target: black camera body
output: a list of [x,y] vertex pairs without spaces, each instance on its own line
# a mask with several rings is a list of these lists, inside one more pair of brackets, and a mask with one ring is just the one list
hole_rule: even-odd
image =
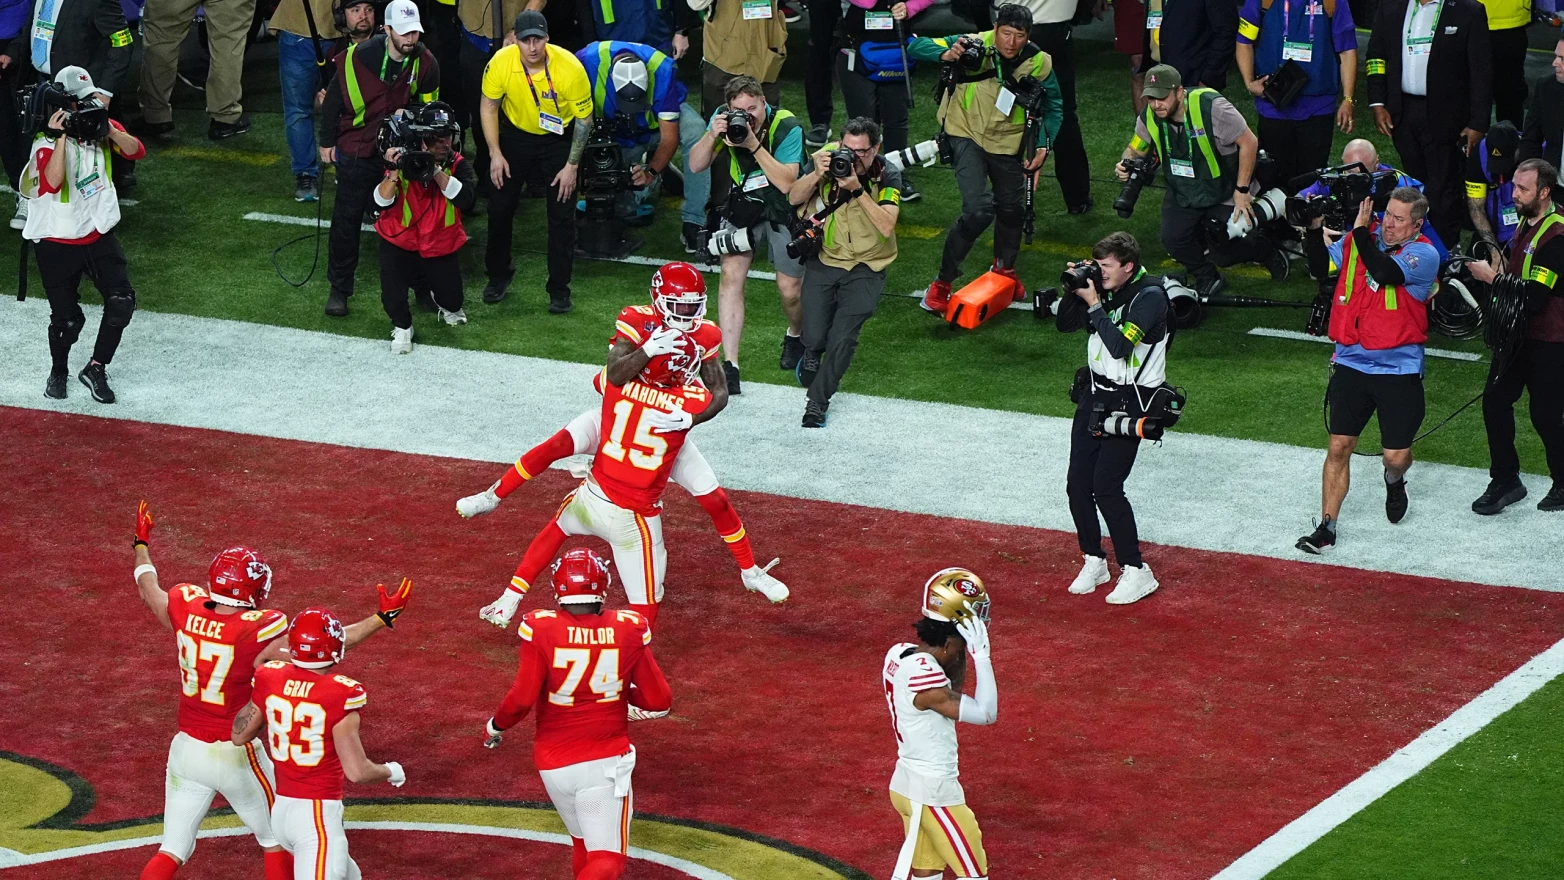
[[845,147],[839,147],[832,152],[828,161],[827,173],[830,177],[840,180],[850,178],[856,173],[855,162],[855,155],[852,150]]
[[1375,211],[1383,211],[1399,179],[1398,173],[1392,170],[1367,171],[1361,163],[1322,170],[1317,176],[1326,189],[1326,195],[1308,198],[1288,197],[1284,209],[1287,222],[1295,226],[1308,226],[1316,219],[1322,219],[1326,228],[1341,231],[1351,228],[1356,218],[1359,207],[1363,200],[1372,198]]
[[971,71],[977,71],[982,65],[987,55],[987,48],[980,42],[963,36],[958,42],[961,51],[956,63]]
[[21,106],[24,128],[30,132],[48,132],[50,119],[58,111],[64,110],[67,115],[62,132],[69,138],[80,141],[97,141],[109,136],[110,127],[107,108],[95,97],[77,99],[59,85],[47,80],[24,93]]
[[1007,85],[1015,97],[1015,105],[1024,108],[1027,113],[1036,117],[1041,117],[1045,115],[1047,93],[1042,80],[1030,75],[1024,75],[1015,79],[1013,83]]
[[1067,291],[1074,291],[1087,288],[1094,281],[1098,290],[1103,291],[1105,286],[1100,266],[1093,260],[1085,260],[1062,272],[1060,279],[1061,285]]
[[730,146],[737,146],[748,140],[751,132],[751,120],[748,113],[739,109],[731,108],[725,111],[725,117],[727,121],[727,129],[723,137]]
[[1128,175],[1122,186],[1120,194],[1113,203],[1113,207],[1120,219],[1127,219],[1132,216],[1136,204],[1144,187],[1152,180],[1158,162],[1149,156],[1141,158],[1129,158],[1122,161]]
[[583,151],[580,163],[580,180],[578,187],[581,196],[590,206],[594,198],[613,197],[632,188],[632,177],[630,167],[623,147],[611,137],[604,135],[594,135],[588,142]]
[[438,166],[436,158],[427,148],[427,140],[436,134],[435,130],[420,124],[408,116],[393,115],[384,119],[377,133],[376,142],[377,150],[382,156],[391,149],[398,149],[402,151],[393,165],[406,180],[417,182],[431,181]]

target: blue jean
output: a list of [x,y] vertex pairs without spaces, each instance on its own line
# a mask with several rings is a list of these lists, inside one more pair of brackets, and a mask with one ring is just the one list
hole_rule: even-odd
[[315,96],[319,87],[319,78],[313,42],[309,37],[303,37],[281,30],[278,34],[279,46],[279,65],[285,132],[291,159],[292,172],[296,175],[319,176],[318,151],[315,129]]
[[711,169],[697,174],[690,171],[688,165],[688,157],[692,148],[704,134],[707,128],[707,122],[688,102],[681,104],[680,135],[681,150],[685,158],[684,199],[681,215],[682,222],[704,226],[706,222],[706,207],[711,188]]

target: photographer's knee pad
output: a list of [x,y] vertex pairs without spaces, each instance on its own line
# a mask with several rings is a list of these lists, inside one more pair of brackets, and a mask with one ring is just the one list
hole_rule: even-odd
[[975,240],[983,234],[994,221],[995,215],[991,209],[969,213],[965,213],[958,219],[957,230],[965,239]]
[[123,329],[129,324],[135,310],[136,298],[134,290],[127,285],[112,290],[104,295],[104,320],[106,324]]
[[73,315],[53,315],[48,326],[48,332],[51,343],[63,345],[68,348],[77,341],[85,324],[84,316],[78,306]]
[[996,210],[995,214],[998,221],[1004,225],[1012,227],[1020,226],[1024,218],[1024,205],[999,205]]

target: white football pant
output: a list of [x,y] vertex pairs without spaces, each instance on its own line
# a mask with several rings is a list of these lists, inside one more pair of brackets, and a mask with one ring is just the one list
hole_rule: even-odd
[[539,771],[548,794],[570,835],[583,841],[587,851],[610,851],[627,855],[630,820],[633,810],[632,774],[635,762],[634,746],[625,755],[583,762],[551,770]]
[[188,861],[195,847],[197,832],[212,803],[215,794],[221,793],[262,847],[276,846],[270,815],[275,790],[273,764],[265,749],[251,743],[239,748],[226,740],[208,743],[180,731],[171,742],[166,772],[163,839],[160,848],[182,862]]
[[[671,481],[697,497],[708,494],[720,487],[712,467],[698,449],[692,436],[686,436],[685,441],[676,456],[670,476]],[[601,437],[601,408],[585,411],[565,426],[574,441],[574,455],[593,454],[598,448]]]
[[339,800],[310,800],[278,796],[272,809],[272,822],[280,845],[294,857],[293,880],[361,880],[361,871],[349,855],[348,844],[343,826],[343,803]]
[[566,536],[596,536],[610,544],[618,578],[630,604],[653,604],[661,602],[663,595],[663,579],[666,568],[666,551],[659,516],[646,517],[618,506],[606,498],[593,480],[588,479],[572,492],[554,520]]

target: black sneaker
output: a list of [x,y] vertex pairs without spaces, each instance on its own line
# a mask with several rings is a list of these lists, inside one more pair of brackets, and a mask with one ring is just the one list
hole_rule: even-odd
[[555,297],[551,296],[548,308],[548,312],[552,314],[566,314],[572,311],[572,305],[569,293],[561,297]]
[[175,124],[172,120],[154,123],[142,119],[130,128],[130,132],[139,138],[160,137],[175,131]]
[[704,227],[699,224],[688,222],[682,223],[681,239],[685,252],[692,255],[701,253],[701,237]]
[[1564,484],[1555,482],[1548,493],[1537,505],[1538,511],[1551,512],[1564,510]]
[[221,140],[231,138],[248,132],[251,127],[251,120],[247,115],[243,115],[231,123],[224,123],[213,119],[209,126],[208,137],[213,140]]
[[1094,200],[1089,196],[1084,202],[1078,205],[1067,207],[1067,213],[1072,216],[1077,216],[1086,214],[1092,211],[1094,207]]
[[1197,282],[1196,287],[1197,293],[1202,302],[1212,297],[1221,296],[1225,291],[1225,281],[1219,274],[1211,280],[1203,284]]
[[806,147],[812,148],[817,150],[830,140],[830,134],[828,125],[821,124],[811,126],[806,133],[805,137]]
[[66,399],[68,395],[67,389],[68,383],[68,374],[51,372],[46,382],[45,396],[52,399]]
[[804,353],[804,347],[801,337],[788,335],[785,334],[782,342],[779,363],[779,368],[783,370],[796,370]]
[[806,403],[806,408],[800,425],[805,428],[822,428],[826,426],[828,419],[828,404],[822,404],[811,400]]
[[306,174],[296,175],[296,186],[294,197],[296,202],[315,202],[319,200],[319,186],[317,177]]
[[347,295],[338,291],[330,291],[324,310],[325,315],[335,317],[343,317],[349,315],[347,300]]
[[110,404],[115,402],[115,395],[108,383],[104,365],[90,361],[78,375],[79,380],[89,388],[95,400],[101,403]]
[[900,201],[904,203],[912,202],[920,200],[922,196],[921,192],[917,190],[911,180],[904,176],[900,193]]
[[1496,515],[1508,506],[1525,498],[1528,494],[1525,486],[1517,478],[1506,480],[1492,479],[1485,491],[1472,503],[1471,508],[1475,514],[1486,516]]
[[1319,555],[1325,550],[1333,547],[1336,541],[1335,532],[1328,528],[1326,524],[1322,521],[1311,534],[1301,537],[1295,544],[1296,549],[1312,555]]
[[724,361],[722,366],[728,389],[729,396],[736,396],[741,394],[740,371],[738,366],[729,361]]
[[1285,251],[1273,245],[1270,253],[1264,262],[1273,282],[1285,282],[1290,272],[1290,261]]
[[821,359],[819,354],[806,351],[798,363],[795,373],[800,386],[808,388],[812,383],[819,370]]
[[1407,513],[1408,505],[1408,498],[1405,478],[1394,483],[1386,484],[1386,498],[1385,507],[1387,518],[1391,524],[1399,523]]
[[509,284],[514,276],[513,271],[498,279],[490,279],[482,291],[482,298],[485,303],[496,304],[506,299]]

